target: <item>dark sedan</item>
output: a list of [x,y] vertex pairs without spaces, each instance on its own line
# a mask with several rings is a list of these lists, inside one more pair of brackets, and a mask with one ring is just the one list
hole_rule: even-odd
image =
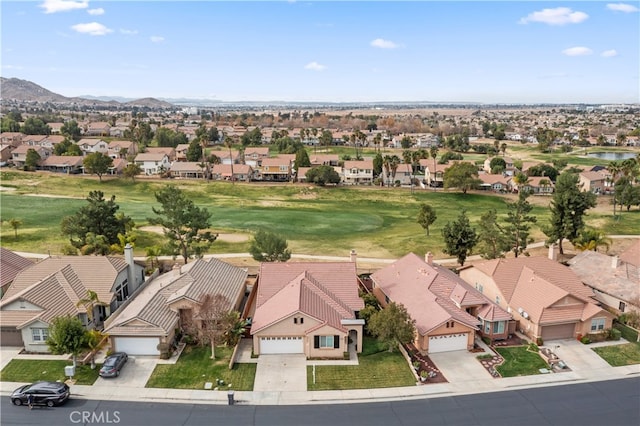
[[65,383],[59,382],[54,382],[42,381],[31,384],[22,386],[11,393],[11,400],[13,404],[18,406],[28,404],[29,396],[33,397],[31,400],[33,405],[44,405],[50,407],[64,403],[69,398],[70,392],[69,388]]
[[123,352],[117,352],[107,357],[104,362],[98,374],[102,377],[116,377],[120,375],[121,370],[128,359],[128,355]]

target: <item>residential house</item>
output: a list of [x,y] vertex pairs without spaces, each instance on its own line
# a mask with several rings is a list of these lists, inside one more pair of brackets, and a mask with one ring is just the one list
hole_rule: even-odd
[[51,134],[55,135],[59,135],[61,132],[61,128],[63,127],[64,123],[60,122],[49,122],[47,124],[51,130]]
[[373,159],[365,159],[367,160],[353,161],[345,161],[342,169],[341,182],[345,184],[354,185],[358,185],[362,184],[369,185],[373,182]]
[[509,180],[509,184],[514,192],[523,191],[527,191],[533,194],[542,195],[548,195],[553,193],[555,189],[555,185],[550,178],[542,176],[529,176],[527,182],[522,185],[517,184],[514,179]]
[[42,142],[46,140],[47,139],[47,135],[25,135],[22,139],[22,144],[25,145],[32,147],[38,146],[42,146]]
[[309,358],[343,358],[343,354],[348,351],[351,343],[351,349],[361,353],[364,320],[357,319],[357,312],[363,308],[364,304],[358,293],[358,280],[355,262],[312,262],[262,263],[259,270],[254,313],[250,332],[253,337],[253,350],[256,355],[296,353],[304,354]]
[[168,154],[162,153],[145,152],[143,153],[139,153],[135,158],[134,162],[140,166],[143,174],[150,176],[160,174],[170,169],[171,164],[167,155]]
[[326,165],[330,166],[335,167],[339,166],[340,159],[338,154],[310,154],[309,158],[311,166],[315,166]]
[[100,139],[84,138],[77,142],[77,144],[85,155],[91,154],[92,153],[99,152],[107,156],[109,152],[108,143]]
[[113,140],[108,145],[108,150],[107,155],[113,159],[120,158],[126,158],[130,156],[135,156],[138,152],[138,148],[137,143],[132,141],[120,140]]
[[88,125],[84,135],[89,136],[110,136],[110,132],[111,126],[108,122],[92,122],[88,124]]
[[434,160],[425,159],[421,159],[419,162],[420,167],[424,172],[424,179],[428,187],[444,187],[444,173],[446,169],[451,165],[447,164],[442,164],[436,163],[434,166]]
[[257,179],[265,181],[286,182],[291,179],[292,171],[292,161],[289,157],[279,156],[278,157],[266,158],[262,159],[262,165],[256,177]]
[[237,164],[233,165],[227,164],[214,164],[211,170],[211,179],[216,180],[226,180],[230,181],[232,176],[232,167],[233,169],[233,181],[242,182],[250,182],[254,176],[254,170],[250,165],[244,164]]
[[584,250],[568,261],[569,267],[581,280],[587,286],[592,289],[598,301],[616,311],[622,313],[634,310],[640,313],[640,239],[637,239],[633,244],[618,256],[611,256],[596,251]]
[[34,263],[30,260],[21,256],[10,250],[0,247],[0,298],[4,295],[17,274],[24,269],[30,267]]
[[42,170],[60,173],[71,174],[78,174],[83,172],[83,164],[84,156],[62,156],[52,155],[42,161],[39,167]]
[[[144,265],[134,262],[132,248],[128,247],[125,251],[125,257],[99,256],[64,256],[48,257],[18,273],[0,303],[0,344],[8,346],[24,346],[28,352],[48,352],[46,340],[51,322],[56,317],[68,315],[77,316],[88,328],[95,327],[100,328],[104,320],[131,296],[145,282]],[[91,306],[80,304],[80,300],[86,299],[88,290],[95,292],[99,301],[105,302],[106,306],[93,306],[94,321],[91,325],[87,311]]]
[[596,194],[604,194],[606,185],[606,176],[604,173],[597,171],[584,171],[579,174],[579,186],[581,190],[587,192],[587,191],[592,192]]
[[472,285],[491,300],[508,311],[519,323],[518,330],[535,341],[544,340],[571,339],[592,333],[601,333],[605,330],[611,328],[614,315],[597,305],[593,292],[581,282],[580,278],[569,268],[555,261],[545,257],[524,257],[488,260],[461,268],[459,276]]
[[0,166],[4,166],[8,164],[12,159],[12,152],[14,148],[12,145],[4,144],[0,144]]
[[63,142],[63,141],[67,138],[61,135],[50,135],[45,138],[45,139],[41,141],[41,146],[45,147],[53,152],[54,149],[56,145]]
[[241,163],[241,155],[240,151],[232,149],[230,153],[229,150],[221,150],[219,151],[213,151],[210,153],[217,156],[220,160],[220,164],[237,164]]
[[383,166],[381,177],[384,183],[392,185],[398,183],[401,185],[410,185],[413,178],[419,179],[423,177],[420,175],[414,177],[412,170],[412,166],[403,163],[397,168],[394,175],[392,170],[389,170],[389,175],[387,175],[387,171]]
[[269,147],[246,147],[244,153],[244,163],[250,166],[255,169],[256,168],[261,167],[262,160],[269,157]]
[[198,309],[202,295],[222,295],[228,302],[228,309],[241,311],[246,290],[247,270],[233,266],[222,261],[213,258],[208,260],[199,259],[159,276],[148,282],[142,290],[116,313],[106,321],[104,331],[108,333],[113,351],[123,351],[131,355],[159,355],[158,343],[173,343],[176,331],[182,329],[187,332],[192,332],[192,326],[198,327]]
[[480,189],[503,193],[511,191],[510,181],[511,183],[511,178],[501,174],[497,174],[479,173],[479,179],[481,180]]
[[175,149],[176,161],[187,161],[187,152],[189,148],[189,144],[178,144]]
[[31,149],[35,150],[39,155],[41,160],[45,159],[50,155],[51,151],[46,148],[39,146],[20,145],[11,152],[12,157],[12,161],[15,167],[22,168],[25,164],[27,152]]
[[502,158],[505,162],[505,168],[503,173],[507,176],[514,176],[516,171],[514,164],[514,160],[510,157],[506,156],[500,157],[490,157],[486,159],[483,164],[483,169],[487,174],[491,173],[491,169],[490,165],[491,161],[495,158]]
[[114,137],[120,138],[124,137],[128,129],[129,131],[129,126],[127,125],[119,125],[117,124],[116,126],[112,126],[109,131],[109,136]]
[[372,274],[373,293],[383,307],[393,302],[403,305],[415,323],[417,332],[413,343],[422,353],[432,353],[473,349],[476,334],[495,340],[505,339],[515,331],[515,323],[511,321],[513,317],[463,280],[450,270],[433,262],[433,256],[429,252],[423,259],[411,253]]
[[171,147],[147,147],[145,150],[146,153],[161,154],[166,154],[170,163],[176,161],[176,153],[175,148]]
[[0,135],[0,144],[5,145],[10,145],[16,147],[22,144],[23,139],[25,135],[19,132],[2,132]]
[[206,177],[208,173],[208,165],[200,162],[175,161],[171,165],[169,171],[171,177],[176,178],[189,178],[202,179]]
[[113,163],[112,164],[110,168],[109,166],[108,173],[110,175],[121,175],[126,167],[129,163],[129,161],[123,158],[115,158],[117,159],[113,159]]

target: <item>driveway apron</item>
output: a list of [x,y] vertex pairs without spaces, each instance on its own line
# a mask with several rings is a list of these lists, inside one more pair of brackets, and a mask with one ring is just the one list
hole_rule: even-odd
[[134,388],[144,388],[156,366],[158,359],[157,357],[134,356],[130,356],[127,362],[122,369],[119,377],[111,378],[105,378],[99,377],[94,384],[94,386],[129,387]]
[[302,354],[297,355],[259,355],[254,384],[254,391],[307,391],[306,357]]

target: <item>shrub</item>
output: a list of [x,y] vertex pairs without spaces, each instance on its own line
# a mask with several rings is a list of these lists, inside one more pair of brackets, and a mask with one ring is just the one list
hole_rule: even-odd
[[540,337],[539,336],[536,340],[536,344],[539,346],[542,346],[544,343],[542,338]]
[[533,352],[537,352],[539,351],[539,347],[538,345],[534,343],[530,343],[528,349],[528,350]]
[[493,357],[493,355],[491,354],[485,354],[475,357],[479,360],[492,359]]
[[608,336],[607,336],[609,340],[620,340],[621,336],[621,331],[615,328],[614,328],[607,330],[608,334]]
[[580,340],[580,342],[584,344],[588,344],[591,343],[591,339],[587,336],[583,336]]
[[483,342],[488,345],[491,345],[491,339],[485,336],[483,336],[482,339]]
[[629,327],[623,324],[616,324],[615,327],[621,332],[622,338],[630,342],[634,342],[638,341],[638,334],[636,331]]

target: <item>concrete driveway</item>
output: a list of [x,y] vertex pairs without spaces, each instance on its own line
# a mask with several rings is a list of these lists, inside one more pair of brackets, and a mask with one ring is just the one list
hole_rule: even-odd
[[129,356],[129,359],[122,369],[119,377],[111,378],[105,378],[99,377],[94,384],[94,386],[102,387],[106,386],[115,388],[119,387],[144,388],[158,361],[158,357],[146,356]]
[[0,347],[0,370],[4,369],[9,362],[18,355],[23,348],[21,347],[10,347]]
[[288,354],[284,355],[259,355],[254,384],[254,391],[306,391],[307,387],[306,358],[304,354],[297,354],[295,355]]
[[594,371],[601,370],[608,370],[612,367],[595,352],[591,349],[595,347],[617,345],[625,343],[627,341],[610,341],[585,345],[574,339],[565,340],[545,341],[544,346],[551,349],[559,358],[565,362],[570,369],[576,372]]
[[489,381],[494,379],[476,358],[479,354],[466,351],[453,351],[431,354],[429,356],[451,385],[463,383]]

